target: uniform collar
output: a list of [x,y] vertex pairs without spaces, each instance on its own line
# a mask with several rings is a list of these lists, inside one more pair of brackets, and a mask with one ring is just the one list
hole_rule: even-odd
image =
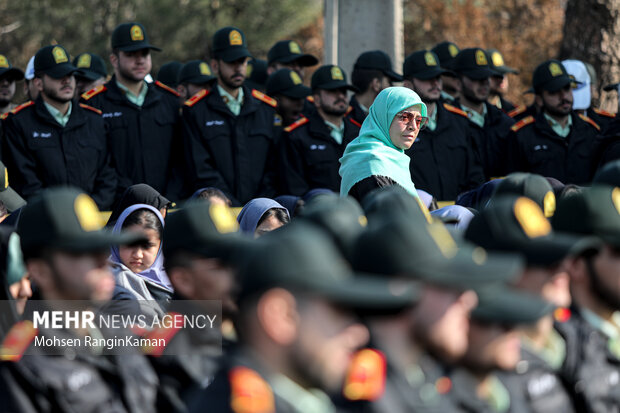
[[49,113],[54,119],[55,121],[63,127],[65,127],[69,121],[72,111],[72,102],[69,102],[69,107],[66,114],[63,115],[60,111],[53,106],[42,100],[45,107]]
[[328,396],[322,391],[318,389],[305,389],[287,377],[281,374],[274,374],[269,380],[276,395],[292,405],[300,412],[309,413],[335,413],[336,409]]
[[142,87],[138,95],[133,94],[127,87],[118,81],[118,79],[114,79],[117,86],[130,102],[136,105],[141,107],[144,103],[148,90],[148,86],[147,82],[143,81]]
[[553,131],[562,138],[566,138],[570,133],[571,127],[573,123],[572,120],[572,116],[568,115],[568,120],[565,126],[563,126],[553,118],[543,111],[543,115]]

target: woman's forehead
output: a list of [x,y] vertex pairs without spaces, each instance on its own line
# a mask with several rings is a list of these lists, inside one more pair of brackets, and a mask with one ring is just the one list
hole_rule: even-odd
[[414,105],[400,111],[399,113],[409,112],[412,113],[416,114],[420,114],[420,109],[419,105]]

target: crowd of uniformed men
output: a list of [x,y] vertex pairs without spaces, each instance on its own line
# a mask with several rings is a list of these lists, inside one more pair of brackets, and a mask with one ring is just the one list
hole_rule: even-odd
[[[199,60],[163,64],[155,80],[150,79],[152,45],[142,24],[121,23],[112,33],[110,63],[115,71],[109,79],[103,58],[84,52],[73,59],[60,44],[42,47],[23,73],[0,54],[1,157],[5,178],[0,193],[8,217],[0,225],[0,272],[8,305],[1,315],[0,410],[34,412],[181,411],[234,412],[620,412],[620,187],[620,148],[616,115],[591,107],[592,69],[576,60],[542,62],[533,72],[531,106],[517,108],[504,98],[510,72],[499,50],[460,49],[450,41],[408,54],[399,75],[383,51],[361,53],[353,68],[350,83],[343,67],[321,65],[304,87],[304,69],[320,63],[291,40],[278,41],[269,51],[267,62],[252,58],[243,31],[234,27],[221,28],[213,37],[210,62]],[[163,329],[139,333],[166,338],[166,345],[122,355],[104,355],[64,347],[57,356],[33,349],[35,337],[46,333],[29,322],[28,300],[89,300],[105,308],[113,296],[135,302],[137,287],[112,278],[108,264],[120,246],[149,245],[149,235],[123,231],[131,210],[143,208],[162,218],[157,243],[159,294],[146,282],[162,313],[189,311],[177,303],[187,300],[221,301],[223,346],[213,345],[213,331]],[[376,95],[397,81],[416,92],[427,106],[428,122],[409,150],[411,176],[420,196],[415,198],[397,185],[376,190],[360,200],[340,196],[339,161],[348,143],[357,137]],[[105,336],[107,332],[68,328],[66,337]],[[100,211],[114,208],[111,232],[101,229]],[[18,106],[12,100],[20,80],[30,100]],[[152,273],[121,261],[137,275],[148,278]],[[237,221],[231,208],[245,205]],[[166,214],[171,198],[180,208]]]

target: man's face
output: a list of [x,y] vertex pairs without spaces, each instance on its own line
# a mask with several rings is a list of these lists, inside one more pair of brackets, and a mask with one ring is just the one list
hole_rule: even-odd
[[489,80],[490,82],[490,95],[502,95],[507,92],[508,88],[508,78],[505,76],[491,76]]
[[442,85],[442,89],[447,93],[457,98],[461,90],[461,84],[460,80],[456,77],[449,75],[441,75]]
[[461,95],[471,102],[478,104],[485,102],[488,98],[490,93],[490,89],[489,78],[485,78],[480,80],[475,80],[470,78],[466,76],[462,76],[461,79],[462,88],[461,89]]
[[428,103],[433,103],[439,100],[441,95],[442,85],[442,81],[440,76],[437,76],[436,78],[425,80],[414,78],[410,79],[413,85],[413,90],[419,95],[423,102]]
[[106,80],[103,76],[95,80],[91,80],[86,78],[80,77],[76,77],[76,92],[78,97],[84,93],[96,87],[104,84]]
[[16,89],[16,85],[15,81],[5,76],[5,77],[0,78],[0,106],[5,106],[9,104],[12,100],[15,94]]
[[590,281],[593,292],[598,295],[600,299],[604,300],[606,305],[610,306],[615,310],[620,310],[620,248],[610,246],[606,244],[594,258],[592,263],[595,274],[589,274],[591,281]]
[[513,370],[521,358],[521,350],[519,334],[513,327],[505,327],[499,324],[491,323],[482,323],[472,319],[469,334],[469,346],[463,360],[466,365],[478,371],[489,371],[497,369],[504,370]]
[[286,126],[294,122],[300,116],[304,106],[304,98],[292,98],[279,94],[275,97],[278,102],[278,106],[277,108],[278,112],[282,117]]
[[389,131],[390,139],[394,146],[400,149],[406,150],[410,148],[416,139],[426,120],[422,117],[418,106],[413,106],[400,112],[393,118]]
[[149,74],[152,68],[152,65],[150,49],[144,49],[140,50],[128,52],[120,51],[119,50],[118,55],[113,54],[110,56],[110,60],[114,68],[116,75],[131,82],[138,82],[143,81],[147,74]]
[[537,101],[539,101],[545,111],[552,116],[565,116],[570,114],[572,110],[573,98],[572,90],[569,84],[563,88],[553,92],[543,90],[540,95],[537,95]]
[[191,259],[191,266],[184,270],[188,271],[187,277],[183,279],[188,283],[186,294],[188,299],[197,300],[220,300],[222,303],[222,311],[225,316],[229,316],[237,312],[237,307],[233,298],[235,286],[235,278],[233,269],[218,259],[214,258],[209,258],[195,257]]
[[212,60],[211,65],[217,74],[219,82],[230,89],[236,89],[241,87],[246,78],[247,66],[249,59],[250,58],[244,57],[232,62],[225,62],[222,60]]
[[317,93],[314,94],[315,104],[318,109],[331,116],[343,116],[346,112],[348,108],[347,93],[346,88],[341,88],[329,90],[319,89]]
[[292,70],[296,72],[300,77],[302,80],[304,77],[305,70],[304,66],[300,65],[299,61],[293,61],[288,63],[276,62],[273,63],[270,68],[272,68],[271,72],[274,72],[278,70],[283,68],[287,68]]
[[65,103],[70,101],[74,96],[76,84],[75,79],[73,75],[66,76],[62,78],[58,79],[53,78],[47,75],[43,75],[43,78],[35,79],[39,92],[51,100],[60,103]]
[[535,266],[528,266],[524,271],[521,277],[515,284],[516,287],[527,291],[533,294],[539,295],[544,299],[560,307],[566,307],[570,306],[571,302],[569,275],[566,269],[566,260],[555,265],[547,267]]
[[415,329],[414,334],[417,340],[425,345],[426,349],[445,361],[453,361],[465,354],[468,344],[468,335],[470,323],[469,319],[471,312],[477,304],[477,295],[472,291],[459,292],[432,286],[426,286],[422,298],[414,310],[414,323]]

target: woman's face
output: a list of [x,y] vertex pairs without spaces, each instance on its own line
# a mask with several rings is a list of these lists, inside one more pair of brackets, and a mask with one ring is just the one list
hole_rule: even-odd
[[391,141],[397,148],[405,150],[410,148],[414,142],[420,130],[426,123],[427,119],[422,117],[418,106],[412,106],[398,113],[394,118],[390,126],[389,133]]
[[119,253],[122,263],[135,273],[139,273],[151,267],[155,261],[161,242],[159,234],[155,229],[145,229],[139,225],[135,224],[126,228],[127,231],[140,232],[144,233],[148,239],[146,243],[132,246],[119,246]]

